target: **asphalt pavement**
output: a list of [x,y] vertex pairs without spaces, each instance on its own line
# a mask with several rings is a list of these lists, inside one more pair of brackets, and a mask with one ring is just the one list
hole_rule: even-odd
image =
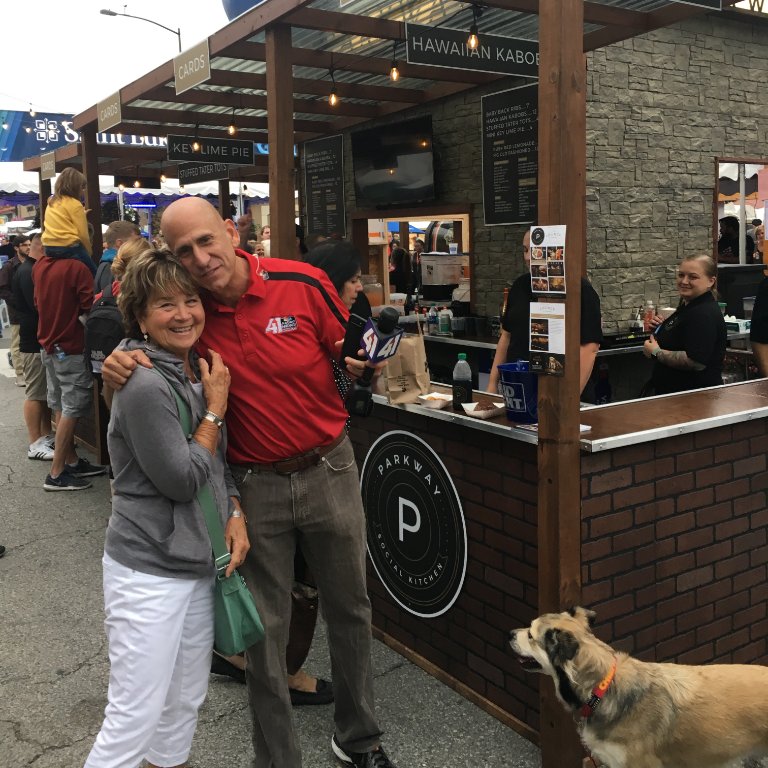
[[[42,485],[50,464],[26,459],[27,437],[22,417],[23,389],[16,386],[6,358],[9,338],[0,338],[0,543],[8,548],[0,563],[0,767],[5,768],[76,768],[82,766],[100,726],[106,701],[108,666],[101,588],[101,559],[105,528],[111,511],[107,477],[97,477],[91,490],[61,493],[44,492]],[[373,643],[373,660],[377,709],[388,754],[399,768],[452,768],[479,767],[539,768],[539,749],[378,641]],[[208,697],[202,709],[190,761],[193,768],[249,768],[253,762],[245,687],[227,678],[211,677]],[[331,768],[338,765],[329,747],[333,726],[331,706],[294,708],[306,768]],[[306,670],[329,679],[330,673],[324,627],[320,621]]]

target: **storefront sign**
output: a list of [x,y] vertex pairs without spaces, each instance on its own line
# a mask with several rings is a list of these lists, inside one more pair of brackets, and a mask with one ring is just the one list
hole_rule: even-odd
[[221,163],[187,163],[178,166],[178,181],[180,185],[219,180],[229,178],[229,166]]
[[40,156],[41,161],[40,172],[40,176],[41,180],[51,179],[56,175],[55,164],[55,152],[49,152]]
[[[80,134],[73,129],[71,114],[37,112],[33,117],[28,111],[0,111],[0,162],[18,162],[27,158],[39,156],[55,149],[80,141]],[[165,137],[141,136],[105,133],[100,132],[95,135],[99,145],[141,146],[162,147],[167,143]]]
[[343,135],[337,135],[304,143],[305,186],[307,218],[307,232],[327,236],[338,234],[342,236],[346,235],[343,154]]
[[538,187],[538,85],[532,84],[482,97],[482,162],[484,215],[485,225],[530,223],[536,219]]
[[208,38],[173,58],[175,91],[178,95],[210,79],[211,75]]
[[406,23],[406,50],[408,63],[474,70],[538,79],[539,46],[537,41],[498,36],[484,33],[479,34],[479,46],[473,50],[467,46],[468,33],[464,30],[457,30]]
[[[254,163],[253,142],[249,141],[212,138],[198,138],[191,136],[168,135],[168,160],[178,161],[203,162],[215,162],[227,164],[250,165]],[[200,145],[199,151],[193,148],[195,141]]]
[[97,103],[97,131],[104,132],[110,128],[122,122],[121,109],[121,103],[120,90],[107,98]]
[[425,619],[442,615],[452,606],[461,591],[466,573],[467,541],[462,505],[450,476],[438,456],[423,440],[408,432],[393,431],[384,434],[372,445],[366,457],[361,476],[361,491],[366,514],[368,552],[377,574],[394,600],[407,611]]

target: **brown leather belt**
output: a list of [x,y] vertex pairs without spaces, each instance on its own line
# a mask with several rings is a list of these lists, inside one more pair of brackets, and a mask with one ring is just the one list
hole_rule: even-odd
[[281,475],[286,475],[301,471],[317,465],[321,459],[341,444],[346,437],[346,429],[341,434],[329,444],[323,445],[303,454],[275,462],[269,463],[252,463],[236,465],[252,471],[271,471]]

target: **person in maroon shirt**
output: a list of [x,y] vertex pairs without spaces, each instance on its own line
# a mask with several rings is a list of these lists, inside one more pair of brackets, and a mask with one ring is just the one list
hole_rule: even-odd
[[[298,261],[256,257],[236,249],[240,239],[234,223],[222,220],[211,204],[196,198],[183,198],[166,208],[161,224],[165,241],[198,282],[206,309],[206,328],[199,342],[200,351],[217,350],[230,370],[231,384],[226,420],[229,434],[228,457],[246,515],[251,549],[241,570],[255,598],[267,631],[264,641],[246,651],[256,768],[301,768],[301,757],[288,692],[285,655],[290,615],[294,554],[298,545],[316,578],[327,625],[334,680],[335,728],[331,743],[334,754],[347,765],[386,768],[393,766],[379,743],[381,733],[374,712],[370,651],[371,613],[365,578],[365,523],[354,451],[344,428],[347,415],[334,382],[330,358],[337,354],[349,314],[325,272]],[[108,386],[121,386],[136,366],[136,360],[116,352],[104,362],[103,377]],[[348,369],[359,372],[363,363],[347,357]]]
[[91,482],[86,478],[106,473],[106,467],[95,465],[76,455],[74,437],[77,421],[90,413],[92,402],[92,388],[91,377],[84,360],[84,327],[78,316],[89,311],[93,303],[93,276],[83,262],[71,256],[51,256],[47,254],[33,266],[34,300],[39,315],[37,338],[43,350],[42,357],[46,371],[48,404],[53,411],[60,414],[56,424],[54,454],[51,469],[43,484],[46,491],[73,491],[91,488]]

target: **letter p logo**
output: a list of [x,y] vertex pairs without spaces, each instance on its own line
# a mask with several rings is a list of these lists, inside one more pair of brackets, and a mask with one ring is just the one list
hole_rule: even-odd
[[[417,506],[409,500],[399,497],[398,502],[399,524],[399,538],[400,542],[404,542],[404,531],[415,533],[419,531],[421,524],[421,517]],[[405,520],[405,507],[413,511],[415,518],[413,522],[409,524]]]

